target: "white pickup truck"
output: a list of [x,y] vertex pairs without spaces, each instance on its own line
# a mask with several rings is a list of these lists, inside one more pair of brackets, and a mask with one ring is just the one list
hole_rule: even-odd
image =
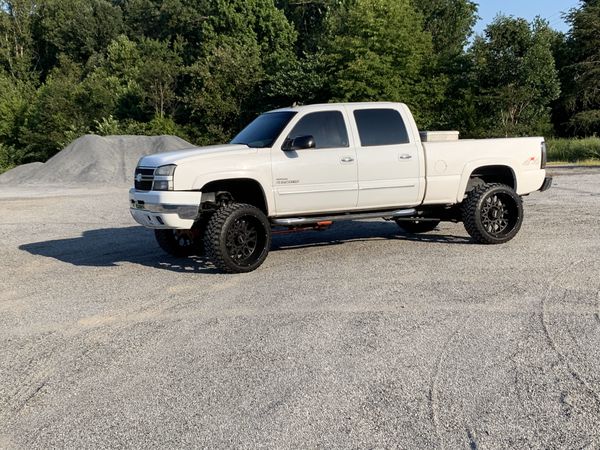
[[402,103],[378,103],[328,104],[284,108],[262,114],[246,127],[228,144],[156,154],[141,158],[135,172],[135,187],[130,190],[130,210],[137,223],[155,230],[156,240],[162,249],[174,256],[206,255],[220,270],[232,273],[252,271],[261,265],[269,252],[273,230],[283,227],[293,230],[324,229],[336,221],[376,218],[395,221],[407,233],[431,232],[442,221],[463,222],[467,231],[477,243],[502,244],[517,235],[523,220],[522,195],[549,189],[552,179],[545,176],[546,150],[544,138],[459,140],[457,132],[419,132],[410,110]]

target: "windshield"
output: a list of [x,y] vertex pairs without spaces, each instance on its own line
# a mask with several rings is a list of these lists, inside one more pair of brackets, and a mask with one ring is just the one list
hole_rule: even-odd
[[262,114],[253,121],[240,132],[231,142],[231,144],[240,144],[258,148],[271,147],[277,138],[285,127],[296,113],[291,111],[275,112]]

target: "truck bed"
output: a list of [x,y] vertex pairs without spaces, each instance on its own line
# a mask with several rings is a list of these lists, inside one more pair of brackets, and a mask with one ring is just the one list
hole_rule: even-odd
[[539,137],[490,139],[482,140],[459,140],[444,142],[423,142],[426,170],[426,190],[423,204],[434,204],[455,203],[461,201],[469,176],[477,167],[505,165],[519,170],[512,170],[518,194],[523,195],[537,190],[542,186],[545,176],[545,170],[541,169],[541,149],[545,138]]

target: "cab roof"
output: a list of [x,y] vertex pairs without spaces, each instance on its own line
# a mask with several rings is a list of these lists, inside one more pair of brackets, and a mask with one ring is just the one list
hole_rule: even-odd
[[301,105],[286,107],[268,111],[268,113],[277,112],[291,112],[312,111],[316,111],[329,108],[333,106],[336,107],[343,106],[367,108],[373,108],[387,106],[385,107],[396,106],[406,106],[402,103],[396,102],[347,102],[345,103],[326,103],[306,105]]

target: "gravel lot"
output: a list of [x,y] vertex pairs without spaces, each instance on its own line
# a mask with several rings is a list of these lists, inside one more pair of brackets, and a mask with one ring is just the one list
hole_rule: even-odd
[[203,260],[179,260],[161,254],[150,231],[137,226],[128,214],[126,189],[68,189],[57,187],[0,188],[0,448],[97,447],[273,447],[600,448],[600,169],[557,170],[554,189],[526,197],[526,223],[517,238],[504,246],[471,245],[461,224],[442,224],[436,232],[418,237],[402,235],[394,223],[371,221],[335,225],[331,230],[276,238],[269,258],[257,272],[243,275],[219,275]]

